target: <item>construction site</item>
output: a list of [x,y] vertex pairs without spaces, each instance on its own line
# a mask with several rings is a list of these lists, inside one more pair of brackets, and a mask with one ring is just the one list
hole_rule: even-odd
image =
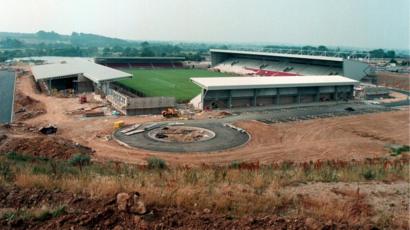
[[[1,180],[14,181],[15,185],[2,187],[0,191],[1,205],[9,209],[1,209],[0,225],[12,229],[15,225],[24,228],[41,227],[46,229],[76,226],[107,229],[127,226],[147,229],[170,225],[194,229],[225,228],[283,228],[287,229],[356,228],[363,226],[392,226],[396,229],[405,229],[408,224],[407,216],[409,124],[408,92],[403,89],[393,89],[386,80],[381,87],[342,75],[320,75],[264,76],[235,72],[228,76],[208,77],[191,76],[186,84],[191,84],[199,95],[184,103],[171,96],[145,96],[122,85],[117,82],[131,77],[125,68],[99,72],[100,64],[89,63],[78,69],[72,62],[68,72],[61,74],[59,69],[67,63],[32,66],[17,62],[7,74],[16,80],[8,82],[16,89],[6,95],[13,103],[7,105],[6,121],[0,129],[1,169],[4,175]],[[34,216],[26,219],[21,211],[16,211],[14,220],[8,217],[8,210],[17,210],[19,206],[36,207],[45,203],[49,205],[45,222],[40,221],[35,209],[22,209]],[[89,156],[92,163],[69,163],[80,157]],[[41,195],[37,197],[26,195],[33,192]],[[385,210],[395,214],[385,217]],[[40,76],[50,76],[49,80],[42,80]],[[215,220],[212,224],[202,218]],[[81,86],[80,80],[89,82]],[[249,212],[256,216],[249,219]],[[335,208],[342,211],[329,212]],[[209,74],[215,73],[212,66]],[[5,177],[12,172],[14,177]]]
[[[36,131],[42,127],[55,126],[51,136],[64,138],[93,149],[93,155],[96,161],[117,160],[132,163],[143,164],[148,156],[157,156],[175,165],[197,165],[203,163],[227,164],[233,160],[248,161],[256,161],[267,163],[285,161],[303,161],[328,159],[357,160],[388,154],[390,145],[405,145],[408,138],[408,121],[404,118],[408,112],[408,106],[397,106],[397,102],[408,102],[408,95],[394,91],[390,95],[381,99],[374,97],[370,100],[364,96],[357,80],[336,75],[320,76],[294,76],[278,77],[244,76],[208,78],[192,78],[193,83],[199,85],[202,91],[199,96],[199,107],[193,103],[179,104],[171,97],[141,97],[111,82],[115,78],[129,78],[128,73],[113,69],[103,74],[98,68],[109,68],[90,63],[84,63],[75,68],[68,68],[84,78],[97,79],[94,83],[95,90],[87,92],[77,91],[72,95],[56,94],[40,86],[45,85],[51,86],[56,85],[51,78],[46,85],[40,76],[69,76],[73,73],[58,74],[60,68],[67,68],[67,64],[75,67],[76,63],[63,63],[35,66],[17,65],[14,108],[14,120],[9,126],[15,133],[2,142],[1,148],[9,149],[8,145],[14,142],[12,136],[21,138],[18,132],[32,130],[23,138],[38,137]],[[342,145],[351,146],[337,151],[329,151]],[[303,150],[303,154],[298,153],[299,146]],[[115,59],[116,65],[123,59]],[[371,122],[380,118],[382,122]],[[387,126],[389,120],[396,121]],[[134,116],[139,114],[151,114],[140,116]]]
[[410,1],[337,0],[263,0],[207,1],[172,0],[103,0],[9,0],[1,1],[0,28],[0,230],[266,230],[410,230]]

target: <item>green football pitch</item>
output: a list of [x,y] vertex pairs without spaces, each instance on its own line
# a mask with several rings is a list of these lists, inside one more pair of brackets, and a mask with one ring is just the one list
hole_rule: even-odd
[[153,70],[135,69],[125,70],[133,75],[133,78],[117,81],[122,85],[142,93],[146,96],[171,96],[175,97],[177,101],[182,102],[188,101],[200,93],[200,88],[191,82],[190,78],[195,77],[217,77],[228,76],[227,74],[196,69],[165,69]]

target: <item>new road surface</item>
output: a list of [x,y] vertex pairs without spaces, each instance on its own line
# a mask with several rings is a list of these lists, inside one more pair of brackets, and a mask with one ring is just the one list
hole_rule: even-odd
[[15,80],[15,73],[11,71],[6,71],[0,70],[0,123],[9,123],[11,122],[13,118],[12,113],[13,115],[13,102],[14,98]]

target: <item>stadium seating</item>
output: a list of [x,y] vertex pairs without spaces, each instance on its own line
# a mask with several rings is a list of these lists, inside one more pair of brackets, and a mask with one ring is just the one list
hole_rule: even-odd
[[216,69],[222,72],[232,73],[244,75],[272,76],[289,76],[312,75],[335,75],[342,74],[340,68],[334,67],[316,65],[296,63],[291,63],[287,62],[258,60],[254,59],[236,58],[230,58],[214,67]]
[[182,62],[170,63],[152,63],[148,62],[146,63],[116,63],[104,64],[107,66],[113,68],[141,68],[146,69],[165,68],[183,68],[183,64]]

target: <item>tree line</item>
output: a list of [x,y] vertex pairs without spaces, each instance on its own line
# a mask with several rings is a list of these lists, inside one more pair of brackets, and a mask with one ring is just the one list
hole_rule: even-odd
[[148,42],[134,43],[127,46],[116,45],[103,47],[92,45],[59,44],[55,43],[50,43],[28,44],[17,39],[7,38],[0,41],[0,62],[14,58],[36,56],[55,56],[78,57],[96,57],[100,56],[107,57],[160,57],[173,56],[184,57],[188,60],[195,61],[202,61],[207,53],[207,50],[201,49],[182,47],[179,45],[164,43],[154,43],[152,44]]

